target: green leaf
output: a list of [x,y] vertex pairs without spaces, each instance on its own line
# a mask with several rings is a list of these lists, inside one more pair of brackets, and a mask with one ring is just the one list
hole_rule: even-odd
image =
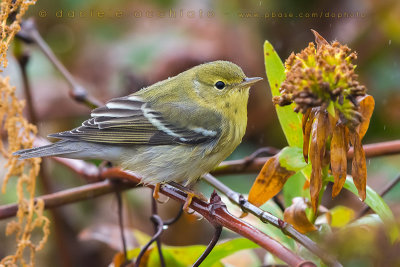
[[307,164],[304,160],[303,152],[302,148],[296,147],[285,147],[280,151],[279,156],[279,161],[280,165],[290,171],[297,171],[295,172],[302,170]]
[[285,204],[286,207],[292,205],[292,199],[296,197],[305,197],[309,198],[309,191],[303,189],[304,184],[306,180],[307,175],[310,175],[311,171],[311,164],[307,164],[304,160],[302,148],[296,147],[286,147],[281,150],[279,156],[279,160],[280,164],[288,170],[292,171],[296,171],[297,173],[290,177],[287,181],[283,188],[283,192]]
[[[287,141],[290,147],[297,147],[302,149],[303,145],[303,139],[301,121],[301,116],[303,115],[294,112],[294,104],[282,107],[277,105],[275,106],[278,118]],[[285,69],[281,60],[271,44],[265,40],[264,47],[265,65],[266,73],[271,90],[273,96],[279,96],[280,94],[279,89],[285,78]],[[305,190],[302,189],[306,176],[303,172],[294,175],[290,178],[288,180],[284,186],[283,191],[286,205],[290,205],[292,197],[304,196]]]
[[285,205],[286,208],[292,204],[292,199],[296,197],[307,197],[309,200],[309,191],[307,190],[303,190],[304,184],[306,180],[306,179],[302,172],[299,171],[288,179],[283,188],[283,193]]
[[333,117],[335,117],[336,113],[335,115],[335,109],[334,102],[332,101],[330,101],[327,109],[328,113]]
[[218,245],[213,249],[209,255],[204,261],[202,264],[204,266],[211,266],[216,262],[217,262],[226,257],[236,252],[241,250],[246,249],[258,248],[259,246],[253,242],[245,238],[236,238],[238,239],[233,239]]
[[[173,247],[171,246],[162,246],[162,250],[166,266],[173,266],[182,267],[191,266],[196,260],[204,251],[206,247],[202,245],[194,245],[192,246]],[[158,251],[155,247],[150,254],[148,259],[147,266],[161,266]],[[219,265],[214,265],[217,266]]]
[[[367,187],[367,193],[366,197],[365,202],[382,220],[389,228],[388,235],[393,243],[399,236],[399,230],[396,226],[394,217],[392,212],[386,202],[380,197],[381,196],[368,186]],[[354,184],[352,177],[348,176],[344,185],[344,188],[350,191],[358,197],[358,191]],[[335,181],[334,180],[333,176],[330,175],[326,178],[331,182]]]
[[[199,258],[206,248],[204,245],[182,246],[164,246],[162,248],[164,259],[167,266],[172,266],[183,267],[192,266],[195,261]],[[220,260],[241,250],[248,249],[258,248],[259,246],[253,242],[245,238],[236,238],[216,245],[209,255],[202,264],[202,266],[223,267]],[[150,253],[146,266],[160,266],[158,250],[154,246]],[[128,252],[128,259],[136,258],[141,248],[136,248]]]
[[[279,121],[283,130],[285,136],[289,145],[293,147],[302,147],[303,143],[303,140],[301,124],[301,114],[293,112],[294,104],[283,107],[276,105],[276,109]],[[271,44],[266,40],[264,44],[264,49],[265,63],[266,73],[271,90],[273,96],[279,96],[280,94],[279,89],[281,85],[285,78],[285,69],[283,64],[281,60]]]

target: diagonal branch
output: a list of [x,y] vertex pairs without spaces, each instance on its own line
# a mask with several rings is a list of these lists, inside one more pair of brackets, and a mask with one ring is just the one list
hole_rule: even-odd
[[276,217],[270,213],[263,210],[255,206],[249,202],[240,194],[232,190],[228,187],[222,183],[210,174],[203,175],[204,180],[219,191],[228,197],[231,202],[239,206],[245,212],[251,213],[260,219],[263,223],[269,223],[274,226],[280,229],[285,234],[292,238],[319,257],[326,263],[330,266],[342,266],[332,256],[328,254],[324,251],[314,242],[306,236],[300,233],[296,230],[291,225]]
[[[194,198],[190,207],[215,225],[220,225],[229,229],[251,240],[272,253],[291,266],[315,266],[313,263],[305,261],[277,241],[268,236],[256,228],[237,218],[228,212],[226,208],[222,206],[212,208],[212,204],[203,201],[196,198]],[[130,188],[137,186],[141,180],[132,174],[121,170],[117,168],[111,168],[99,172],[99,179],[123,179],[122,183],[114,183],[108,180],[103,181],[47,195],[41,197],[45,203],[45,208],[52,208],[81,200],[95,197],[107,193]],[[187,197],[186,193],[168,184],[161,185],[160,192],[163,194],[181,203],[185,203]],[[0,206],[0,218],[5,218],[15,215],[17,209],[17,205]],[[146,186],[153,189],[153,185]]]
[[[254,173],[258,173],[269,157],[260,157],[258,158],[254,158],[250,163],[248,159],[243,159],[226,161],[222,162],[218,167],[211,172],[211,174],[216,175],[233,174]],[[363,145],[366,157],[370,158],[374,157],[392,155],[396,154],[400,154],[400,140],[392,140],[394,141],[389,141],[369,144]],[[354,153],[353,148],[350,148],[347,157],[348,159],[352,159]]]
[[68,94],[76,101],[84,104],[91,108],[95,108],[104,104],[89,95],[84,87],[80,85],[72,75],[58,59],[48,45],[43,39],[40,34],[33,19],[29,19],[21,22],[21,29],[16,36],[27,43],[35,43],[48,59],[62,75],[68,83],[71,89]]

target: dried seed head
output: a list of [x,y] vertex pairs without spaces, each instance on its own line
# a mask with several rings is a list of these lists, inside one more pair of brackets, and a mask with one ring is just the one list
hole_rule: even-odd
[[280,91],[282,95],[273,99],[274,104],[287,105],[295,101],[296,105],[295,111],[305,113],[307,109],[314,107],[328,107],[332,101],[336,111],[340,114],[340,118],[349,128],[353,129],[359,125],[361,121],[361,117],[358,111],[359,107],[354,100],[357,96],[364,96],[366,93],[366,88],[357,81],[358,77],[354,70],[356,66],[351,63],[357,58],[356,53],[351,51],[346,45],[343,45],[336,41],[330,44],[317,33],[313,31],[316,37],[317,49],[312,42],[303,50],[297,54],[292,53],[286,61],[285,65],[286,71],[286,79],[282,84]]

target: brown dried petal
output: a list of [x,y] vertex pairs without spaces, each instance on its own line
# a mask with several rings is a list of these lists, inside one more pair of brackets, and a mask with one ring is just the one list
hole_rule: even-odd
[[359,110],[362,116],[362,120],[360,124],[356,129],[356,130],[359,134],[361,141],[367,131],[374,108],[375,104],[374,98],[370,95],[365,95],[365,96],[359,99],[357,99],[360,105]]
[[354,150],[354,156],[352,162],[352,174],[353,180],[355,185],[358,190],[359,196],[360,197],[362,201],[364,201],[366,197],[366,185],[367,173],[365,153],[362,146],[361,142],[361,138],[357,132],[353,132],[352,134],[351,132],[351,140]]
[[312,126],[315,116],[315,112],[312,110],[309,115],[308,120],[304,120],[304,117],[306,114],[303,115],[303,154],[305,162],[308,163],[309,146],[310,136]]
[[280,165],[279,160],[279,153],[269,159],[264,165],[262,169],[256,179],[249,193],[249,197],[248,198],[249,202],[253,204],[258,207],[266,202],[281,191],[288,178],[296,172],[290,171]]
[[314,30],[311,29],[311,30],[313,33],[315,37],[315,41],[317,45],[317,50],[318,50],[324,45],[329,45],[329,44],[319,33]]
[[329,121],[327,112],[321,111],[316,115],[317,117],[313,124],[311,133],[312,135],[310,149],[310,159],[312,164],[312,168],[310,180],[310,189],[311,201],[314,212],[317,212],[319,193],[322,186],[322,175],[323,161],[325,153],[326,147],[326,141],[329,135]]
[[292,199],[292,205],[285,209],[284,214],[284,220],[289,223],[293,225],[293,227],[301,233],[304,234],[308,232],[314,231],[318,229],[309,221],[309,220],[306,215],[306,211],[307,205],[305,202],[304,198],[297,197]]
[[303,135],[305,132],[305,125],[310,115],[312,109],[310,107],[309,110],[308,108],[304,114],[303,113],[302,121],[302,125]]
[[348,138],[346,138],[346,134],[348,134],[347,128],[343,124],[339,124],[334,127],[330,150],[331,165],[332,173],[334,177],[334,183],[332,191],[332,196],[333,198],[337,196],[341,190],[345,182],[347,173],[347,158],[348,142]]

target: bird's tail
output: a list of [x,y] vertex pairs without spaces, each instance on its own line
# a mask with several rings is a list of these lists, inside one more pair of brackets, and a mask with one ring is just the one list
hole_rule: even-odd
[[80,149],[76,146],[67,145],[67,141],[60,141],[53,144],[48,145],[35,148],[27,149],[20,150],[13,153],[13,155],[18,155],[20,160],[21,159],[26,159],[38,157],[59,156],[63,156],[63,155],[71,153],[78,152]]

